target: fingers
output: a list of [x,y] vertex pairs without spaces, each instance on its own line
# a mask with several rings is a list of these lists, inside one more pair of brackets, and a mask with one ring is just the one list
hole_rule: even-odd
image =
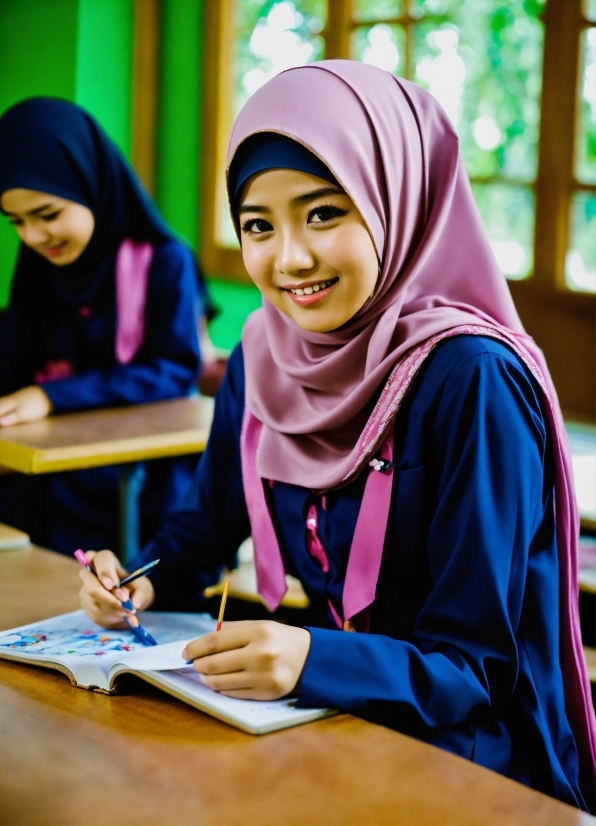
[[128,592],[124,589],[116,589],[119,593],[112,593],[108,587],[112,588],[115,583],[119,581],[121,568],[117,559],[111,551],[102,551],[98,553],[90,551],[87,556],[92,560],[98,576],[85,569],[80,570],[80,576],[83,586],[80,592],[81,606],[94,621],[105,627],[120,627],[123,623],[123,618],[127,613],[121,603],[121,599],[128,600]]
[[4,415],[14,409],[16,405],[13,395],[8,395],[6,396],[0,397],[0,416]]
[[258,624],[252,620],[244,622],[235,622],[227,624],[218,632],[212,632],[187,644],[184,655],[187,660],[203,657],[221,652],[240,648],[249,644],[254,636],[254,627]]
[[0,417],[0,426],[9,426],[17,424],[21,422],[21,416],[16,412],[12,412]]
[[[115,587],[117,584],[127,573],[113,552],[108,550],[104,550],[94,554],[93,563],[99,579],[104,587],[109,590]],[[128,591],[124,598],[128,599]],[[124,591],[127,589],[120,589],[119,590]]]
[[182,656],[193,661],[193,666],[208,687],[232,696],[243,696],[261,700],[269,700],[285,696],[295,689],[303,669],[310,646],[310,633],[305,629],[287,626],[271,621],[249,621],[228,624],[224,629],[188,643]]
[[[97,576],[85,569],[81,570],[79,574],[83,584],[80,593],[81,606],[85,610],[92,620],[105,627],[123,627],[123,618],[137,611],[149,608],[154,601],[155,595],[153,585],[147,577],[142,577],[132,583],[128,587],[120,588],[114,587],[127,573],[115,555],[109,549],[98,552],[87,550],[86,555],[93,563]],[[132,612],[125,609],[121,603],[131,598],[133,606]]]
[[9,426],[18,423],[19,419],[18,408],[16,400],[11,396],[0,398],[0,426]]
[[131,600],[136,610],[145,610],[151,606],[155,597],[155,593],[153,585],[147,577],[142,577],[127,586],[131,594]]
[[[98,624],[104,627],[110,628],[114,627],[118,628],[126,625],[123,619],[125,612],[121,605],[116,601],[117,607],[109,604],[98,598],[96,594],[87,590],[84,583],[79,592],[81,606],[92,620]],[[88,576],[92,576],[86,571],[84,571]],[[105,595],[109,593],[104,590]]]
[[114,594],[107,590],[95,576],[86,569],[82,569],[79,574],[83,584],[83,589],[88,595],[90,599],[97,607],[103,610],[111,609],[118,612],[121,617],[123,614],[123,609],[121,603]]
[[241,648],[223,652],[214,655],[202,657],[194,660],[193,663],[195,670],[202,675],[216,675],[244,671],[252,665],[247,654],[246,648]]
[[34,421],[45,417],[52,411],[52,405],[48,396],[40,387],[33,385],[21,389],[0,399],[0,426],[7,426],[23,422]]

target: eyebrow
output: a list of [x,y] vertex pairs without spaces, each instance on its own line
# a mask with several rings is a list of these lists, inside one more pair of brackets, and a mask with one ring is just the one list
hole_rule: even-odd
[[[346,193],[341,189],[331,186],[319,188],[310,192],[297,196],[290,201],[290,206],[295,207],[306,205],[322,197],[333,195],[345,195]],[[238,209],[239,214],[243,214],[247,212],[254,212],[260,214],[266,214],[272,212],[269,208],[257,205],[244,204]]]
[[[47,209],[53,207],[55,208],[59,205],[55,204],[49,203],[36,208],[25,212],[26,215],[36,215],[41,213]],[[3,209],[5,215],[13,217],[17,217],[17,214]]]

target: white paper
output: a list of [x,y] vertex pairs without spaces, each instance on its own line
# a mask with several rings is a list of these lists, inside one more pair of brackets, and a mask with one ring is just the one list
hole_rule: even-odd
[[[49,619],[0,633],[0,648],[10,655],[29,656],[33,659],[49,659],[63,661],[77,674],[81,665],[92,665],[107,674],[113,664],[126,660],[137,651],[142,655],[155,649],[146,647],[129,629],[107,630],[93,623],[81,609]],[[167,648],[172,642],[175,646],[177,641],[189,641],[212,631],[216,625],[215,621],[205,614],[170,613],[147,612],[138,615],[141,623],[161,645],[155,648]],[[168,668],[179,668],[183,662],[181,658]],[[185,645],[178,643],[180,653]],[[175,662],[170,653],[170,662]]]
[[182,652],[186,644],[199,635],[194,636],[182,641],[178,641],[150,648],[143,648],[143,650],[138,650],[126,656],[125,660],[121,660],[129,667],[139,670],[151,670],[155,671],[176,670],[186,667],[187,663],[182,657]]

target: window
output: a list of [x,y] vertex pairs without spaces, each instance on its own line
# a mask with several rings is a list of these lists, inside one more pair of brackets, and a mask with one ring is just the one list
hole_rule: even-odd
[[573,177],[571,182],[570,231],[565,273],[567,283],[572,289],[596,291],[596,2],[585,8],[585,17],[581,22],[580,51],[579,98],[576,125],[576,139]]
[[370,62],[424,86],[439,99],[456,126],[476,200],[499,264],[506,275],[523,322],[544,349],[564,407],[570,415],[594,419],[594,292],[596,288],[596,0],[247,0],[220,0],[205,5],[205,149],[216,162],[209,166],[203,182],[202,260],[208,272],[224,277],[247,280],[227,211],[223,183],[227,139],[235,114],[251,92],[281,69],[326,57],[348,58]]
[[[219,0],[205,5],[205,114],[204,129],[206,150],[214,152],[206,157],[217,157],[216,166],[208,170],[203,189],[203,214],[205,218],[201,239],[201,249],[203,264],[208,272],[241,280],[247,279],[240,255],[238,242],[229,216],[224,185],[224,176],[227,142],[234,118],[250,95],[274,75],[286,68],[323,59],[325,54],[324,30],[327,12],[327,0]],[[219,97],[216,90],[216,77],[207,70],[219,50],[218,63],[222,73],[219,78]]]

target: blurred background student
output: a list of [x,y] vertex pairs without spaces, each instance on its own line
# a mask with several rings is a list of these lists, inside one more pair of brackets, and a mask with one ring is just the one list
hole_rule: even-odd
[[[51,98],[33,98],[15,105],[0,118],[0,208],[15,228],[21,242],[8,307],[0,318],[0,427],[40,419],[51,413],[156,401],[188,395],[195,388],[201,362],[198,336],[206,301],[205,285],[191,252],[166,224],[116,146],[87,112],[72,103]],[[118,466],[112,466],[32,478],[17,474],[0,477],[0,519],[27,531],[35,542],[67,554],[80,545],[97,548],[118,546]],[[141,541],[149,540],[164,515],[177,507],[196,466],[196,456],[149,462],[141,504]]]

